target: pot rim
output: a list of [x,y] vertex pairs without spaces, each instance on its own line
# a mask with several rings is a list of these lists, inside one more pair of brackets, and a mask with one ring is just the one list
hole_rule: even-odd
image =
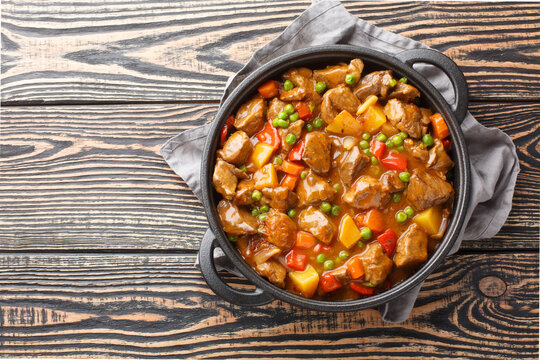
[[[459,123],[464,119],[457,119],[450,106],[435,87],[422,75],[407,64],[390,55],[371,49],[359,46],[343,45],[323,45],[296,50],[271,60],[255,70],[238,85],[221,105],[211,127],[203,152],[201,168],[201,178],[203,202],[210,227],[223,251],[246,278],[264,291],[279,299],[295,305],[315,310],[330,311],[349,311],[369,308],[389,302],[403,295],[425,280],[428,275],[432,273],[447,255],[457,240],[465,218],[470,189],[470,166],[464,138]],[[278,287],[262,277],[250,267],[226,236],[218,219],[216,207],[216,194],[212,186],[212,176],[220,130],[229,114],[233,112],[264,82],[277,77],[288,69],[317,62],[317,57],[323,57],[324,66],[357,57],[379,69],[388,69],[405,77],[418,89],[431,108],[443,114],[449,128],[452,142],[452,153],[455,164],[454,171],[454,187],[455,193],[453,210],[444,236],[430,258],[413,274],[390,289],[376,295],[360,299],[332,301],[308,299]]]

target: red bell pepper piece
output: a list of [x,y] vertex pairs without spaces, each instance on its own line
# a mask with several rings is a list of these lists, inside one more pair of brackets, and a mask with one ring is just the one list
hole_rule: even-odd
[[388,290],[391,288],[391,284],[389,279],[387,278],[385,281],[385,289]]
[[382,157],[385,151],[386,147],[385,143],[382,142],[376,139],[372,141],[371,151],[372,155],[376,157],[376,158],[380,160]]
[[302,156],[304,151],[304,141],[302,140],[297,143],[289,153],[287,158],[291,161],[298,161],[302,160]]
[[307,102],[303,101],[300,101],[295,103],[295,108],[298,113],[300,119],[304,120],[308,119],[312,117],[312,113]]
[[381,162],[387,169],[394,170],[402,171],[402,172],[407,170],[407,157],[404,155],[393,152],[389,152],[389,153],[385,158],[381,160]]
[[336,290],[342,287],[342,284],[338,281],[334,275],[330,273],[325,273],[327,274],[322,275],[320,282],[321,289],[326,293]]
[[450,140],[446,139],[442,141],[444,149],[447,151],[451,150],[450,149],[450,145],[451,146]]
[[234,115],[230,115],[226,121],[226,124],[223,126],[222,131],[220,137],[220,144],[222,147],[225,143],[227,139],[228,133],[229,131],[232,127],[234,125],[235,119]]
[[319,243],[313,248],[313,252],[316,254],[317,254],[321,252],[328,252],[331,248],[327,246],[323,245],[320,243]]
[[362,295],[371,295],[374,293],[375,289],[370,287],[367,287],[363,285],[356,282],[351,282],[350,284],[350,288],[354,291]]
[[396,246],[397,240],[397,236],[393,230],[392,229],[388,229],[382,234],[377,237],[377,241],[383,246],[385,252],[388,256],[392,256],[394,252]]
[[260,142],[268,144],[273,146],[275,151],[276,150],[280,147],[281,141],[279,133],[277,129],[273,125],[271,120],[268,120],[263,130],[257,134],[257,138],[258,138]]
[[294,249],[293,249],[287,254],[286,259],[287,266],[288,266],[293,269],[299,271],[304,271],[307,265],[307,255],[300,253]]

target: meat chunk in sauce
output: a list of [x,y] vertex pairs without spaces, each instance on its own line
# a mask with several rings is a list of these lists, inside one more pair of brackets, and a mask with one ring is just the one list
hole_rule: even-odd
[[342,181],[346,186],[350,187],[351,185],[365,168],[367,167],[370,162],[370,158],[360,150],[358,146],[353,146],[350,150],[341,157],[339,168],[339,174]]
[[394,171],[389,171],[385,173],[381,176],[381,178],[383,191],[386,191],[391,193],[398,192],[405,190],[406,186],[406,184],[399,179],[399,175]]
[[244,164],[247,160],[253,149],[250,139],[245,132],[241,131],[237,131],[228,138],[223,147],[218,153],[224,160],[231,164],[239,166]]
[[298,202],[298,196],[292,191],[288,188],[282,186],[274,188],[266,188],[262,189],[263,196],[260,202],[263,205],[268,205],[272,208],[277,210],[284,211],[294,207]]
[[331,163],[331,143],[328,135],[322,132],[311,132],[306,135],[304,141],[304,150],[302,158],[307,165],[316,173],[320,175],[326,175],[330,169]]
[[296,145],[287,143],[286,139],[288,134],[293,134],[298,139],[300,139],[303,127],[305,123],[301,120],[297,120],[289,125],[286,129],[279,129],[281,140],[281,153],[284,155],[288,154],[288,152]]
[[331,123],[334,119],[341,111],[345,110],[354,115],[360,103],[357,97],[352,92],[348,86],[342,85],[329,90],[324,94],[321,106],[321,117],[326,124]]
[[282,251],[281,249],[259,236],[252,236],[249,240],[248,245],[244,252],[241,254],[246,257],[252,258],[256,265],[260,265],[268,260],[272,257],[281,253]]
[[407,198],[418,211],[421,211],[433,206],[442,204],[449,200],[453,193],[453,189],[451,185],[439,176],[433,175],[421,169],[414,169],[407,190]]
[[257,233],[258,220],[247,211],[240,208],[231,202],[226,200],[221,200],[218,204],[217,208],[220,221],[225,232],[230,235],[238,235],[253,234]]
[[449,171],[455,165],[451,159],[444,149],[442,142],[438,139],[434,139],[434,145],[429,151],[429,158],[427,162],[427,167],[431,169],[445,173]]
[[385,70],[383,71],[376,71],[369,74],[363,77],[358,85],[354,89],[354,94],[363,102],[368,96],[373,95],[383,98],[386,98],[388,94],[392,91],[392,81],[393,79],[391,70]]
[[312,102],[316,108],[316,112],[318,112],[318,106],[321,100],[321,96],[315,90],[316,81],[313,77],[313,71],[307,68],[295,68],[286,72],[282,77],[286,80],[290,80],[296,87],[300,87],[305,89],[306,93],[303,100]]
[[268,217],[265,223],[266,230],[265,232],[267,241],[275,245],[283,250],[288,250],[293,246],[296,238],[296,225],[288,216],[281,212],[272,209],[268,214]]
[[429,155],[428,150],[418,141],[416,141],[412,139],[405,139],[404,142],[404,147],[408,154],[423,163],[426,163],[428,159]]
[[266,102],[261,96],[256,96],[250,100],[242,105],[240,107],[236,115],[234,125],[237,129],[245,132],[248,136],[252,136],[262,129],[263,125],[264,125],[267,108]]
[[365,280],[374,285],[381,285],[393,269],[393,261],[386,255],[382,246],[377,242],[373,242],[368,245],[367,250],[360,256],[364,268],[365,276]]
[[398,81],[392,92],[388,95],[388,99],[395,98],[407,102],[411,102],[416,98],[420,97],[420,93],[417,88],[409,84],[404,83],[400,81]]
[[307,93],[307,92],[306,88],[300,86],[294,88],[290,90],[285,90],[281,92],[280,97],[281,100],[289,102],[294,101],[298,101],[302,100],[306,97]]
[[345,78],[347,74],[351,74],[355,77],[356,81],[360,80],[361,74],[365,65],[361,59],[353,59],[348,65],[344,63],[338,64],[339,65],[328,66],[324,69],[320,70],[314,70],[313,75],[314,79],[318,82],[324,82],[329,89],[339,86],[341,84],[345,83]]
[[397,267],[411,267],[419,265],[425,262],[428,256],[428,236],[420,226],[413,222],[404,233],[400,237],[397,242],[396,251],[394,257],[394,262]]
[[426,126],[422,122],[422,112],[416,105],[403,102],[397,99],[390,99],[384,108],[384,112],[387,118],[394,127],[409,134],[413,138],[417,139],[421,137],[425,131]]
[[280,113],[283,109],[287,104],[287,103],[280,100],[279,98],[275,97],[270,101],[267,112],[267,119],[272,120],[278,117],[279,111]]
[[376,179],[368,175],[364,175],[359,178],[347,192],[343,196],[343,200],[352,206],[360,210],[367,210],[371,208],[381,208],[386,205],[390,198],[390,194],[384,190],[382,184]]
[[262,276],[267,278],[270,282],[284,289],[285,285],[285,279],[287,272],[286,268],[275,260],[270,259],[270,260],[256,266],[255,270]]
[[296,191],[299,198],[299,206],[302,207],[309,205],[316,205],[324,201],[332,201],[337,191],[323,178],[311,172],[309,172],[305,179],[299,179]]
[[236,189],[238,183],[237,170],[234,166],[219,158],[218,158],[214,169],[213,178],[213,183],[216,190],[219,193],[226,199],[230,200],[234,197]]
[[298,221],[299,227],[303,230],[309,232],[322,242],[329,245],[332,241],[336,232],[335,226],[333,223],[323,212],[312,206],[311,206],[299,213]]

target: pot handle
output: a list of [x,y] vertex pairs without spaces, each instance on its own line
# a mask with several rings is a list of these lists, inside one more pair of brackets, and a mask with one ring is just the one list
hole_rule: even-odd
[[266,304],[274,300],[273,297],[259,288],[256,288],[254,292],[241,291],[233,288],[228,285],[222,280],[217,271],[214,262],[214,249],[217,245],[215,236],[209,228],[202,240],[199,253],[200,270],[205,280],[209,286],[217,295],[231,303],[242,306],[257,306]]
[[452,83],[455,96],[455,100],[453,104],[450,105],[459,123],[463,121],[466,115],[468,107],[468,90],[466,81],[464,75],[455,62],[442,53],[432,49],[413,49],[411,50],[407,50],[397,54],[396,58],[412,67],[413,63],[427,63],[435,66],[441,69],[448,76]]

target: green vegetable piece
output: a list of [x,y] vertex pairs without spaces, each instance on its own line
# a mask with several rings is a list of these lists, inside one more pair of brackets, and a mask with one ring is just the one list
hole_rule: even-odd
[[394,145],[399,146],[403,144],[403,139],[398,135],[396,135],[391,138],[391,139]]
[[397,85],[397,81],[396,80],[392,78],[390,81],[390,85],[391,87],[395,87]]
[[413,216],[415,211],[414,210],[411,206],[407,206],[404,210],[404,211],[410,219]]
[[313,112],[315,108],[315,106],[314,105],[310,103],[309,106],[310,113],[311,112]]
[[376,157],[372,156],[371,155],[370,161],[371,159],[371,163],[374,165],[377,165],[378,163],[378,159]]
[[294,84],[290,80],[286,80],[283,85],[284,89],[284,90],[289,91],[287,90],[292,90],[294,88]]
[[347,74],[345,78],[345,82],[349,85],[351,85],[355,83],[356,81],[356,77],[352,74]]
[[315,87],[316,92],[321,93],[325,90],[327,86],[326,85],[324,82],[317,82],[317,83]]
[[289,116],[290,115],[285,112],[286,111],[282,111],[278,113],[278,118],[284,120],[288,119]]
[[238,240],[238,236],[235,236],[231,235],[230,237],[229,235],[229,240],[232,242],[236,242]]
[[363,239],[368,240],[372,237],[372,232],[370,228],[368,227],[363,227],[360,229],[360,233]]
[[267,205],[263,205],[259,207],[259,211],[262,213],[267,213],[269,210],[269,206]]
[[324,263],[326,260],[326,255],[322,253],[321,253],[316,256],[316,261],[319,263]]
[[364,154],[365,154],[370,157],[372,156],[372,154],[370,150],[371,149],[365,149],[363,150]]
[[273,119],[272,124],[273,126],[277,128],[278,126],[279,128],[279,121],[280,119],[276,117],[276,118]]
[[338,256],[340,260],[345,261],[350,255],[347,251],[343,250],[339,252]]
[[308,171],[307,170],[303,170],[300,174],[300,178],[303,179],[305,179],[307,177],[308,173]]
[[359,146],[363,149],[368,149],[369,147],[369,142],[365,140],[361,140],[363,141],[360,141]]
[[287,144],[292,145],[296,142],[297,139],[295,135],[291,133],[289,133],[286,137],[285,141],[286,141]]
[[397,212],[395,216],[396,221],[400,224],[402,224],[407,221],[408,217],[406,213],[405,212],[400,210],[400,211]]
[[387,136],[382,133],[381,133],[377,136],[377,140],[381,141],[382,142],[386,142],[387,140]]
[[422,142],[427,146],[432,146],[434,143],[433,137],[429,134],[427,134],[422,137]]
[[331,209],[331,213],[333,216],[337,216],[341,213],[341,209],[340,206],[336,205],[333,205]]
[[341,185],[337,183],[333,185],[333,187],[336,192],[340,192],[342,187],[341,186]]
[[401,132],[397,135],[403,139],[406,139],[408,136],[408,134],[402,131],[403,132]]
[[253,216],[257,217],[260,213],[258,209],[257,208],[253,208],[251,212],[252,216]]
[[368,140],[372,137],[371,136],[369,133],[363,133],[362,135],[362,139],[367,141]]
[[392,193],[392,198],[393,202],[397,203],[401,201],[402,197],[403,196],[399,193],[394,193],[393,195]]
[[264,214],[260,214],[258,217],[258,220],[261,222],[265,222],[267,219],[268,215],[266,213],[262,213]]
[[405,146],[401,145],[396,148],[399,152],[403,152],[404,151],[404,147]]
[[399,172],[399,177],[402,182],[409,182],[411,177],[411,174],[408,172],[401,172],[400,174]]
[[399,79],[399,81],[405,84],[409,81],[408,80],[406,77],[403,77]]
[[246,172],[247,172],[247,169],[245,165],[241,165],[239,168],[241,171]]
[[329,202],[326,201],[321,203],[320,208],[323,212],[328,213],[330,213],[332,206]]
[[279,119],[278,122],[278,126],[282,128],[287,128],[289,125],[289,121],[287,120]]
[[387,140],[385,143],[387,148],[392,148],[394,145],[393,141],[391,140]]
[[295,112],[295,109],[293,105],[291,104],[287,104],[283,109],[284,112],[289,115]]
[[288,214],[289,217],[293,218],[297,215],[297,211],[294,209],[290,209],[287,214]]
[[258,201],[261,200],[262,196],[262,193],[258,190],[254,190],[251,195],[251,196],[254,201]]
[[299,118],[298,112],[296,112],[292,113],[289,117],[289,120],[292,122],[294,122],[298,120]]
[[321,128],[323,125],[323,121],[320,117],[316,118],[313,122],[313,126],[316,128]]
[[313,125],[311,124],[307,124],[306,126],[306,130],[309,132],[313,131]]
[[325,260],[323,266],[325,271],[326,270],[332,270],[334,268],[334,264],[335,265],[333,260]]

